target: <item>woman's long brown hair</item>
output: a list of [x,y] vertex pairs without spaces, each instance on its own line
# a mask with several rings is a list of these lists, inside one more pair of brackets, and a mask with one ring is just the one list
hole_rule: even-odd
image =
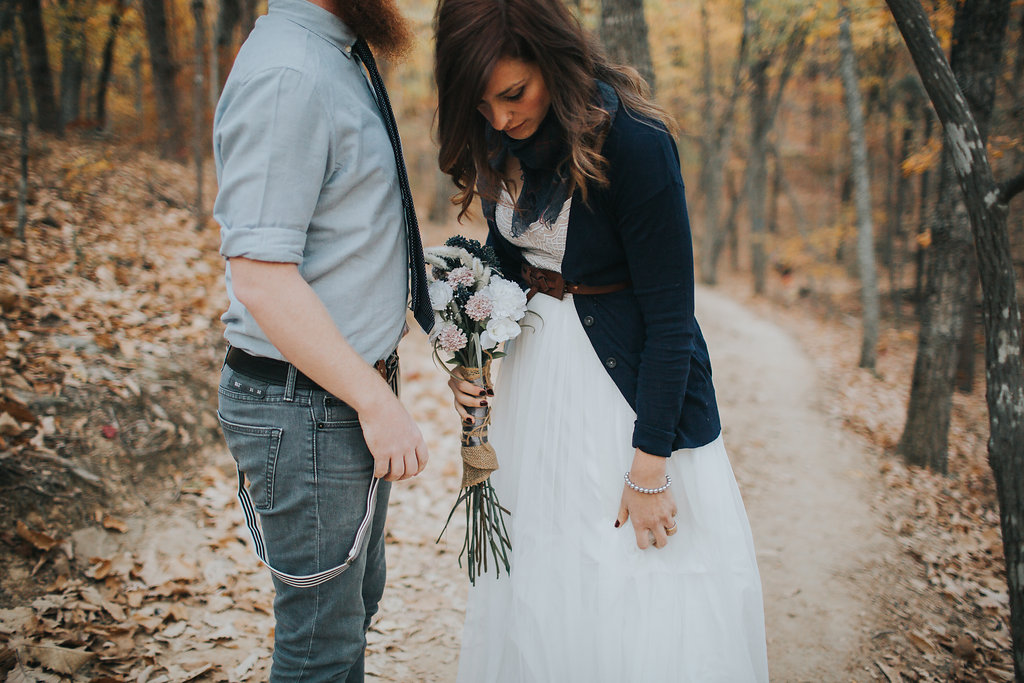
[[494,201],[503,179],[491,168],[485,134],[488,124],[477,108],[496,62],[505,57],[538,64],[551,98],[551,106],[566,135],[568,154],[565,162],[572,192],[579,187],[585,200],[588,181],[601,185],[607,184],[606,161],[599,152],[610,117],[594,103],[597,78],[613,87],[626,109],[663,123],[670,131],[675,129],[668,114],[651,102],[648,85],[634,69],[609,63],[595,38],[584,29],[560,0],[440,0],[435,16],[435,72],[439,102],[437,115],[440,169],[451,176],[459,191],[451,200],[461,207],[459,219],[465,215],[478,192]]

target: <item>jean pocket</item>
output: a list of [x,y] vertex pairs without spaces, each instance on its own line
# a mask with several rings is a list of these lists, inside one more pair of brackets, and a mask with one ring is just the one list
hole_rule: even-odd
[[218,411],[218,416],[227,445],[240,470],[248,481],[248,491],[256,510],[262,512],[271,511],[274,503],[274,478],[283,432],[283,428],[254,425],[248,425],[229,421]]

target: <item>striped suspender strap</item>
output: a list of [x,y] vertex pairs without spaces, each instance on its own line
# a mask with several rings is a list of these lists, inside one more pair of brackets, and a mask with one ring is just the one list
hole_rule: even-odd
[[342,573],[350,567],[364,547],[373,519],[379,478],[372,478],[367,497],[365,514],[357,530],[354,541],[345,561],[340,565],[314,574],[301,576],[287,574],[276,569],[268,562],[265,545],[258,521],[258,517],[251,498],[245,486],[245,476],[239,469],[238,474],[238,496],[248,528],[252,538],[256,555],[275,577],[290,586],[302,588],[311,588],[329,581]]

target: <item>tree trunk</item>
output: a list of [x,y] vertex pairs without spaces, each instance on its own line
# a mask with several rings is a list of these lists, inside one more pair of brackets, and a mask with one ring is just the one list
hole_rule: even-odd
[[15,20],[15,13],[13,3],[5,3],[0,9],[0,36],[9,35],[13,37],[7,44],[0,44],[0,113],[8,114],[12,112],[15,99],[18,93],[18,86],[14,72],[13,55],[14,46],[17,42],[13,39]]
[[173,155],[181,139],[181,128],[178,113],[175,86],[177,68],[173,61],[168,36],[168,28],[164,0],[143,0],[143,16],[156,98],[159,127],[159,144],[161,156],[166,158]]
[[[765,210],[767,175],[768,136],[773,127],[786,86],[804,46],[809,26],[804,20],[794,19],[795,25],[776,47],[763,49],[750,66],[750,76],[752,85],[750,97],[751,135],[748,153],[748,165],[746,193],[748,197],[748,208],[751,230],[752,265],[754,280],[754,292],[761,295],[765,291],[767,259],[765,248]],[[767,70],[775,59],[775,50],[782,50],[782,66],[773,93]],[[752,36],[764,29],[759,20],[752,28]]]
[[754,281],[754,293],[760,295],[764,293],[766,282],[765,226],[766,221],[765,212],[767,177],[767,135],[770,129],[768,106],[768,76],[767,72],[770,62],[767,58],[760,58],[752,65],[751,72],[752,91],[750,96],[751,124],[751,135],[748,160],[749,176],[748,199],[748,211],[750,220],[752,269]]
[[969,253],[967,279],[968,283],[965,302],[965,307],[957,353],[957,363],[955,373],[955,389],[965,394],[969,394],[973,391],[976,372],[976,347],[975,340],[977,332],[977,317],[976,313],[979,301],[979,292],[978,273],[976,260]]
[[31,83],[36,107],[36,122],[40,129],[52,132],[60,132],[58,109],[54,95],[53,78],[48,55],[45,29],[42,19],[41,0],[21,0],[21,19],[24,33],[26,50],[28,57],[28,77]]
[[[930,239],[930,231],[931,213],[929,209],[931,170],[927,169],[921,173],[919,186],[918,205],[918,236],[916,240],[915,264],[914,303],[914,314],[918,319],[922,318],[925,295],[925,273],[927,265],[927,249],[923,241],[925,235]],[[934,120],[931,107],[923,107],[925,122],[923,139],[925,143],[930,142]]]
[[218,4],[217,20],[214,38],[216,48],[211,58],[211,85],[215,87],[211,88],[211,103],[215,105],[228,74],[231,61],[231,52],[233,45],[232,37],[235,29],[238,25],[241,17],[241,11],[240,0],[220,0]]
[[931,242],[928,248],[918,343],[907,410],[907,418],[898,448],[908,464],[927,467],[943,474],[947,471],[948,434],[957,352],[967,286],[965,272],[970,241],[966,212],[961,201],[956,200],[956,177],[949,151],[944,149],[939,171],[940,175],[930,229]]
[[[887,0],[943,126],[970,217],[983,292],[982,307],[986,340],[985,347],[990,436],[988,445],[989,459],[997,486],[1011,616],[1012,651],[1017,681],[1024,681],[1024,366],[1021,349],[1021,322],[1007,228],[1008,203],[1013,191],[1020,192],[1023,185],[997,185],[988,162],[984,140],[938,42],[918,0]],[[973,45],[994,54],[998,66],[1011,0],[977,0],[965,6],[989,27],[987,46]],[[994,83],[995,70],[988,72],[988,83]]]
[[96,95],[96,110],[95,115],[98,129],[103,130],[107,129],[107,92],[112,72],[114,52],[116,40],[125,9],[125,0],[117,0],[110,13],[107,38],[104,44],[101,67],[98,79]]
[[601,0],[601,12],[600,37],[610,61],[634,67],[647,82],[653,94],[655,88],[655,76],[648,39],[648,31],[643,9],[643,0]]
[[85,15],[77,0],[64,0],[63,5],[64,15],[61,22],[61,40],[62,60],[60,86],[60,126],[63,128],[80,117],[83,85],[87,52],[87,44],[85,32]]
[[750,167],[748,163],[744,170],[738,183],[735,178],[735,174],[728,174],[727,185],[729,203],[730,209],[725,222],[724,230],[728,245],[730,256],[730,265],[733,272],[740,272],[740,267],[738,225],[738,215],[744,203],[745,197],[749,196],[749,177]]
[[20,142],[20,168],[16,214],[17,218],[16,238],[23,242],[26,240],[27,208],[29,161],[29,127],[31,116],[31,105],[29,91],[29,84],[21,50],[21,45],[17,38],[17,32],[11,20],[11,34],[13,38],[11,49],[12,63],[19,104]]
[[132,59],[130,66],[131,66],[134,88],[134,107],[136,116],[140,121],[140,125],[144,110],[143,106],[144,80],[142,74],[142,53],[136,52]]
[[849,13],[845,2],[841,0],[839,9],[840,21],[839,43],[841,56],[840,69],[848,113],[857,224],[857,256],[861,286],[861,299],[863,311],[863,332],[859,366],[874,371],[877,357],[876,350],[879,333],[879,300],[875,261],[871,194],[864,117],[851,34]]
[[903,269],[907,248],[907,242],[903,224],[904,212],[911,191],[909,178],[902,170],[902,163],[907,157],[913,137],[912,112],[909,105],[904,115],[906,119],[901,133],[899,147],[892,164],[896,168],[895,178],[896,188],[894,201],[891,210],[889,231],[893,238],[892,261],[890,267],[890,294],[894,317],[894,323],[897,328],[902,326],[903,304]]
[[716,122],[715,117],[713,75],[707,9],[707,0],[701,4],[702,29],[703,119],[706,125],[705,133],[700,136],[702,159],[699,175],[701,194],[704,200],[704,212],[705,222],[701,252],[701,279],[706,284],[713,285],[717,283],[717,266],[722,251],[726,245],[727,232],[722,229],[721,212],[724,179],[724,169],[731,147],[732,136],[735,129],[735,112],[741,91],[742,75],[745,67],[751,22],[749,8],[750,0],[743,0],[743,28],[725,108]]
[[[957,181],[957,150],[949,139],[947,131],[931,233],[924,300],[922,306],[920,331],[905,425],[898,448],[908,463],[928,467],[944,474],[947,470],[948,433],[963,324],[968,311],[967,304],[971,272],[970,253],[971,233],[963,197],[953,189]],[[1007,0],[973,0],[957,6],[953,29],[952,70],[963,92],[982,140],[986,137],[995,99],[995,79],[1001,68],[1002,47],[1008,16],[999,6]]]
[[203,193],[203,161],[208,137],[205,133],[205,104],[204,69],[203,55],[207,44],[204,0],[191,0],[191,7],[194,24],[194,47],[193,96],[193,159],[196,181],[196,194],[194,212],[197,231],[203,227],[205,211]]
[[240,12],[239,25],[241,34],[240,38],[240,42],[244,42],[252,30],[257,19],[257,10],[258,0],[239,0],[240,4]]

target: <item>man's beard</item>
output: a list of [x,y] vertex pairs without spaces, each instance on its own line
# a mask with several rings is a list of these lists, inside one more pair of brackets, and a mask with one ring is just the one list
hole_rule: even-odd
[[371,45],[375,52],[388,59],[398,61],[408,52],[412,45],[413,35],[408,22],[399,9],[395,0],[335,0],[339,16],[355,34],[363,38]]

